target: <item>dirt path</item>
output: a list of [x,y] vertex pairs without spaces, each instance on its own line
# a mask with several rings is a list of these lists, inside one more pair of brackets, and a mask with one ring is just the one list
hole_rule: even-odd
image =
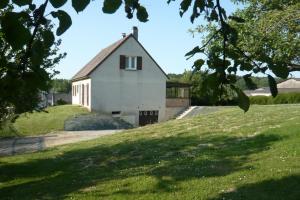
[[67,144],[94,139],[102,136],[114,134],[123,131],[121,130],[103,130],[99,131],[64,131],[56,133],[39,136],[26,137],[22,138],[4,139],[0,139],[0,156],[5,156],[18,154],[27,152],[31,152],[43,150],[47,148],[65,144]]

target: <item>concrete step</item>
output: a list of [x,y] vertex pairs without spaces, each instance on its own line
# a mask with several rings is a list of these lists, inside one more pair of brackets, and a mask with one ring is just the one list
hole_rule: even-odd
[[188,114],[194,109],[198,106],[190,106],[189,108],[179,115],[176,119],[182,119],[183,118]]

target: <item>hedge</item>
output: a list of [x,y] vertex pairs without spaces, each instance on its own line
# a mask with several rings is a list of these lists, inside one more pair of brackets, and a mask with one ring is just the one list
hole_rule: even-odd
[[281,93],[283,94],[279,94],[274,98],[271,96],[250,96],[250,103],[253,104],[262,105],[279,104],[296,104],[300,103],[300,93]]

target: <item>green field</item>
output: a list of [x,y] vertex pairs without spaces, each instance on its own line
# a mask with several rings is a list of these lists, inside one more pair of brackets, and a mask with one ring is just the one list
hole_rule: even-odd
[[176,120],[126,131],[116,135],[103,137],[96,140],[63,146],[36,153],[0,158],[0,199],[125,199],[210,199],[272,200],[287,199],[299,200],[300,193],[300,105],[278,105],[274,106],[251,106],[250,111],[245,114],[238,108],[225,108],[215,112],[188,119]]
[[83,114],[89,112],[84,108],[79,106],[69,105],[64,105],[60,106],[48,107],[45,111],[39,112],[27,113],[23,114],[18,118],[14,124],[10,124],[10,126],[6,126],[4,130],[0,131],[0,137],[24,136],[39,135],[49,133],[55,131],[60,131],[64,129],[64,124],[65,120],[76,115]]

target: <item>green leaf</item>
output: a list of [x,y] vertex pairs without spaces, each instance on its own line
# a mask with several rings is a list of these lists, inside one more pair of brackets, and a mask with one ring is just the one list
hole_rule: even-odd
[[199,48],[199,46],[196,46],[196,47],[184,55],[186,56],[190,56],[190,57],[194,56],[194,54],[202,52],[204,52],[204,50]]
[[196,6],[200,9],[200,12],[204,11],[205,7],[205,0],[196,0],[195,2]]
[[19,21],[19,14],[14,12],[9,12],[2,18],[1,23],[2,29],[4,33],[4,37],[8,43],[12,46],[13,49],[18,50],[16,49],[21,49],[25,44],[29,42],[31,38],[31,34],[29,30]]
[[239,90],[238,94],[237,92],[239,101],[238,104],[238,106],[246,112],[249,110],[250,105],[250,101],[248,96],[241,90]]
[[191,4],[192,0],[182,0],[181,4],[180,5],[180,15],[182,18],[183,15],[188,9]]
[[[13,3],[19,6],[23,6],[32,4],[32,0],[12,0]],[[0,0],[2,1],[4,0]]]
[[64,5],[67,1],[68,0],[50,0],[50,2],[54,8],[58,8]]
[[31,53],[31,61],[33,66],[38,66],[42,64],[43,60],[44,52],[44,48],[43,44],[40,40],[36,40],[36,42],[35,40],[32,46]]
[[59,36],[63,34],[72,24],[72,22],[71,18],[66,12],[62,10],[58,10],[57,12],[53,12],[51,13],[54,18],[58,18],[59,20],[59,26],[56,32],[56,35]]
[[249,63],[247,63],[243,62],[242,64],[241,62],[240,69],[240,70],[245,71],[251,71],[253,69],[253,65],[252,65]]
[[270,66],[270,68],[274,74],[278,77],[285,79],[288,77],[289,73],[289,71],[287,67],[283,65],[277,65],[275,66]]
[[146,8],[142,6],[140,6],[137,10],[137,19],[142,22],[147,22],[148,20],[148,14]]
[[276,97],[278,93],[277,84],[275,79],[270,75],[268,75],[268,80],[271,93],[273,97]]
[[122,2],[122,0],[104,0],[103,7],[102,6],[102,11],[105,13],[111,14],[116,12],[117,9],[121,6]]
[[9,1],[10,0],[1,0],[0,3],[0,9],[2,9],[6,7],[8,5]]
[[226,74],[226,77],[228,81],[228,82],[233,84],[236,83],[237,79],[236,75],[232,74],[228,74],[227,76]]
[[30,4],[29,7],[30,10],[33,11],[36,9],[36,5],[34,4]]
[[213,21],[213,20],[218,21],[218,15],[215,9],[214,8],[211,12],[210,16],[210,20]]
[[257,85],[255,84],[251,78],[251,74],[246,74],[248,75],[244,75],[243,78],[248,89],[252,90],[257,89]]
[[194,66],[192,67],[195,67],[195,70],[200,71],[201,68],[205,62],[203,59],[199,59],[194,62]]
[[249,110],[250,104],[250,100],[248,96],[240,89],[235,87],[236,86],[231,85],[231,88],[236,91],[236,92],[238,96],[238,106],[243,110],[245,111],[243,112],[247,112]]
[[205,77],[204,78],[201,89],[201,93],[205,94],[209,94],[208,97],[209,102],[213,104],[215,104],[218,100],[221,93],[220,88],[220,83],[221,85],[220,78],[220,73],[215,72],[211,74],[209,74]]
[[72,0],[72,5],[74,9],[75,9],[77,13],[83,11],[87,6],[90,2],[90,0]]
[[43,41],[45,48],[49,48],[54,44],[55,38],[52,32],[53,31],[47,30],[43,32],[42,33]]

